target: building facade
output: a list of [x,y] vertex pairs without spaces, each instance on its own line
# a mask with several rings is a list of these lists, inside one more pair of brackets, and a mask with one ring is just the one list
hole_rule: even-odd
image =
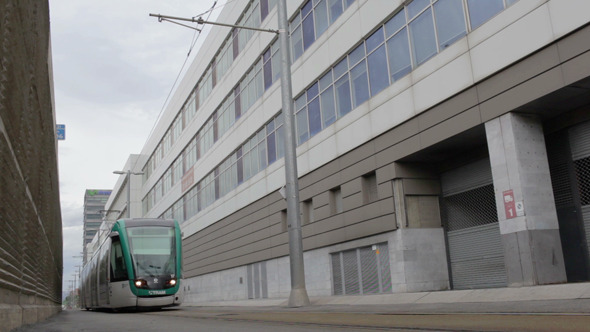
[[89,260],[87,249],[87,245],[91,242],[98,231],[102,222],[103,215],[105,212],[105,206],[111,194],[112,190],[100,189],[86,189],[84,197],[83,226],[83,265]]
[[2,0],[0,4],[0,190],[0,331],[10,331],[22,325],[35,323],[61,311],[63,273],[62,240],[62,223],[59,196],[59,185],[57,155],[57,144],[50,37],[49,7],[47,1],[29,0]]
[[[589,280],[590,215],[587,211],[590,147],[590,4],[580,0],[451,0],[447,1],[291,0],[287,2],[291,40],[292,72],[306,285],[309,296],[389,293],[549,284]],[[142,216],[176,218],[183,227],[185,300],[196,301],[287,297],[290,292],[286,203],[278,191],[285,185],[283,117],[281,113],[280,52],[277,36],[271,33],[225,28],[212,29],[139,156],[135,171],[142,171]],[[278,28],[276,0],[242,0],[226,3],[218,22],[272,29]]]
[[[129,157],[122,171],[113,171],[120,176],[113,189],[108,191],[109,195],[100,199],[100,201],[103,207],[100,211],[100,219],[96,221],[95,217],[92,221],[94,229],[93,233],[98,235],[88,234],[87,238],[85,234],[84,251],[84,264],[89,261],[108,235],[115,221],[127,217],[132,218],[141,217],[141,199],[140,195],[141,189],[141,174],[134,174],[133,169],[137,168],[137,162],[140,156],[132,153]],[[129,178],[126,173],[130,171]],[[104,190],[98,192],[105,192]]]

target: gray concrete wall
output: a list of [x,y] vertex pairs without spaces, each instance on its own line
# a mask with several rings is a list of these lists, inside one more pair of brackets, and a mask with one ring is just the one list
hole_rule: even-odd
[[566,282],[566,275],[552,186],[542,125],[540,121],[535,117],[509,113],[486,123],[486,131],[496,199],[496,205],[504,247],[504,254],[507,272],[509,286],[519,286]]
[[449,289],[449,281],[444,233],[442,228],[436,228],[408,229],[401,229],[392,233],[389,243],[390,264],[392,273],[392,288],[394,293],[416,292],[427,291],[445,290]]
[[[409,229],[403,229],[318,249],[306,251],[304,256],[306,287],[309,296],[332,296],[332,279],[331,254],[352,249],[369,246],[374,244],[386,242],[389,248],[390,267],[392,283],[392,289],[393,293],[426,291],[435,290],[444,290],[449,288],[449,283],[444,236],[442,228]],[[183,284],[186,291],[185,296],[185,302],[192,303],[215,301],[244,300],[248,299],[247,273],[246,266],[234,268],[186,279]],[[266,261],[268,298],[288,298],[291,290],[289,256],[271,259]]]
[[0,331],[8,331],[24,324],[30,324],[46,318],[61,310],[62,270],[62,237],[57,164],[57,150],[55,132],[55,118],[52,99],[49,24],[49,10],[47,1],[28,0],[6,0],[0,2],[0,210],[0,299]]

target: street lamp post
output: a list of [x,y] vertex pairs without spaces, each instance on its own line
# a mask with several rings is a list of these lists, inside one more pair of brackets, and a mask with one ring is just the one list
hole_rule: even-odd
[[131,218],[130,207],[130,198],[131,184],[130,179],[131,181],[131,175],[141,175],[145,173],[141,172],[132,172],[129,170],[125,171],[113,171],[114,174],[118,174],[121,175],[126,174],[127,190],[127,199],[126,203],[127,213],[127,218]]

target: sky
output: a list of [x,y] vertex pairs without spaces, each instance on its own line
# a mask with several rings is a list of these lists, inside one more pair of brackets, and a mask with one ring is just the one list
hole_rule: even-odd
[[[58,142],[58,158],[63,236],[63,291],[71,291],[75,274],[82,264],[83,201],[86,189],[112,189],[119,177],[113,171],[122,170],[130,154],[140,153],[163,108],[170,93],[176,87],[175,82],[189,66],[211,27],[205,27],[200,36],[195,30],[149,17],[150,13],[189,18],[203,14],[205,20],[215,21],[225,1],[218,1],[213,11],[207,13],[213,6],[215,0],[112,0],[90,1],[49,0],[51,29],[53,76],[56,123],[66,125],[66,139]],[[196,26],[189,22],[181,23]]]

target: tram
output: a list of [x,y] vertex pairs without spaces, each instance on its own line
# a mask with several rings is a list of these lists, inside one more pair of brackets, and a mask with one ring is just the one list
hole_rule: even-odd
[[111,228],[106,230],[107,235],[81,272],[80,300],[81,308],[89,309],[158,308],[181,305],[183,298],[181,290],[182,262],[181,234],[178,222],[174,220],[156,219],[123,219],[115,222]]

